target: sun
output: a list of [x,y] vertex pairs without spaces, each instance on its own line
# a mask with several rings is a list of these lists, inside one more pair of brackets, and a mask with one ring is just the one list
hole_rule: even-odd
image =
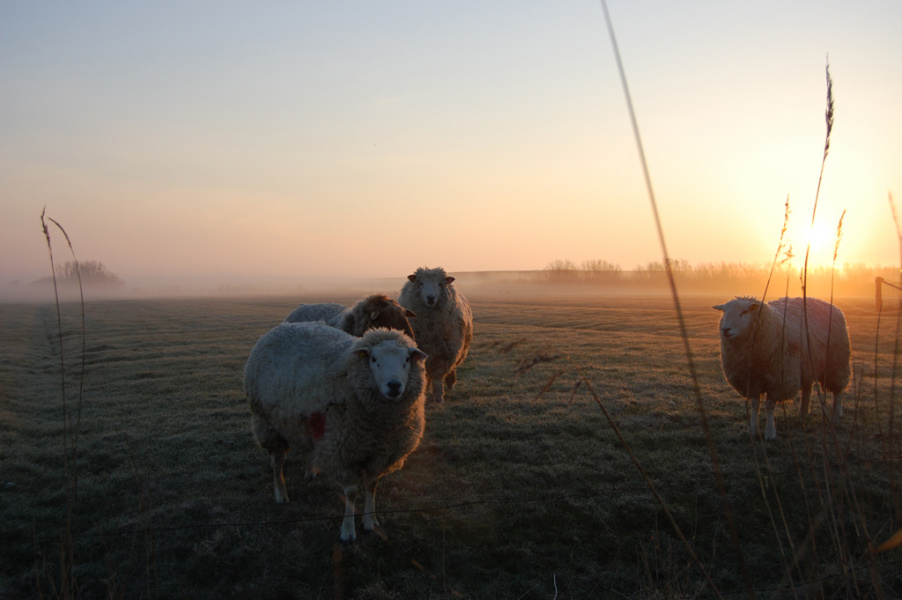
[[805,234],[804,241],[806,245],[810,244],[811,251],[816,252],[829,247],[832,241],[832,233],[825,227],[819,224],[815,224],[807,230]]

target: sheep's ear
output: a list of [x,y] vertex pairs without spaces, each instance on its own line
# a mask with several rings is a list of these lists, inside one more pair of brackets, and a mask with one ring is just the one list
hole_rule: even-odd
[[725,306],[722,304],[718,305],[713,306],[713,308],[720,311],[724,311],[725,310]]
[[409,318],[414,318],[417,316],[416,315],[413,311],[406,309],[404,309],[404,315]]
[[428,355],[417,348],[409,348],[409,356],[412,362],[425,361],[428,357]]
[[379,314],[380,311],[374,311],[370,313],[369,317],[370,321],[374,321],[378,318]]
[[356,354],[358,358],[362,360],[364,359],[368,359],[370,355],[370,351],[369,348],[362,348],[357,350],[356,349],[355,355]]
[[451,276],[447,276],[444,281],[445,281],[446,284],[450,284],[454,282],[455,280],[455,278]]
[[416,275],[414,274],[412,274],[408,276],[408,280],[412,282],[415,282],[416,280]]

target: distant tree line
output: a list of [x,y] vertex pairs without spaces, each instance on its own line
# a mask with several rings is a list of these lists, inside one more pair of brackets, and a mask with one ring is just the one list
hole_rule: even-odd
[[[121,287],[125,285],[124,281],[112,272],[101,262],[92,260],[88,261],[71,261],[56,267],[56,280],[58,284],[67,285],[77,285],[79,281],[79,274],[82,285],[89,286]],[[52,283],[53,278],[49,276],[35,281],[32,285],[44,285]]]
[[[737,290],[763,290],[769,278],[772,286],[767,295],[800,294],[800,269],[786,263],[777,266],[771,275],[771,265],[727,262],[692,264],[686,259],[671,259],[670,265],[676,282],[685,290],[700,291],[746,293]],[[587,260],[578,265],[570,260],[554,260],[546,265],[539,278],[552,284],[595,285],[638,289],[664,289],[667,285],[665,262],[652,261],[625,271],[620,265],[603,260]],[[846,263],[833,269],[828,267],[808,267],[809,289],[836,289],[838,293],[869,295],[873,294],[875,278],[881,277],[889,281],[900,281],[900,273],[897,268],[868,266],[861,264]]]

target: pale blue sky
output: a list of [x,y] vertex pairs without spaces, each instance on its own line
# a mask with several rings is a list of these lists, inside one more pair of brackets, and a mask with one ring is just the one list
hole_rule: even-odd
[[[23,3],[0,0],[0,286],[46,276],[49,265],[38,219],[43,207],[67,228],[80,258],[99,260],[130,283],[198,280],[237,283],[322,277],[402,277],[418,266],[443,266],[450,271],[540,269],[554,259],[604,259],[628,268],[662,259],[601,7],[598,2],[333,2]],[[824,65],[829,52],[836,104],[836,123],[818,211],[818,225],[832,233],[842,210],[847,210],[839,262],[896,264],[899,254],[886,196],[891,190],[902,204],[902,36],[902,2],[612,2],[608,4],[633,95],[671,256],[697,262],[769,262],[777,244],[787,194],[797,250],[810,217],[824,139]]]

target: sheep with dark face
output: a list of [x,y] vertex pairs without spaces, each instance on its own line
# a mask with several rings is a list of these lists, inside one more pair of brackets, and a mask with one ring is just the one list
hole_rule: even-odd
[[252,415],[252,430],[257,443],[269,453],[273,470],[275,501],[280,504],[289,501],[282,467],[290,446],[300,450],[307,456],[309,469],[330,475],[344,488],[345,514],[340,531],[341,541],[353,541],[356,537],[354,504],[359,488],[363,486],[365,494],[363,527],[370,532],[376,527],[374,495],[377,483],[381,477],[402,467],[407,456],[418,446],[425,426],[424,407],[424,354],[407,335],[397,330],[375,329],[358,338],[320,322],[282,324],[262,336],[251,352],[245,368],[244,384]]
[[453,287],[454,277],[448,276],[442,268],[419,268],[409,278],[402,288],[399,299],[400,304],[417,315],[412,324],[418,345],[429,357],[426,362],[427,387],[431,401],[442,402],[446,385],[450,392],[456,381],[456,371],[467,356],[473,333],[473,318],[468,300]]
[[[719,327],[723,371],[726,379],[742,396],[751,400],[750,434],[756,435],[760,397],[766,395],[767,418],[764,438],[768,440],[776,438],[774,411],[776,403],[793,399],[801,389],[800,417],[808,414],[813,382],[818,381],[824,390],[833,394],[833,422],[838,421],[842,415],[842,394],[848,385],[851,374],[851,350],[845,318],[841,310],[828,302],[812,298],[783,298],[764,304],[753,298],[741,297],[713,307],[723,312]],[[807,329],[805,325],[805,302],[807,302]]]
[[414,313],[401,307],[397,302],[382,294],[373,294],[361,300],[350,308],[338,303],[323,303],[301,304],[285,318],[285,323],[320,321],[360,338],[368,329],[381,328],[398,329],[414,339],[414,332],[407,318],[415,317]]

